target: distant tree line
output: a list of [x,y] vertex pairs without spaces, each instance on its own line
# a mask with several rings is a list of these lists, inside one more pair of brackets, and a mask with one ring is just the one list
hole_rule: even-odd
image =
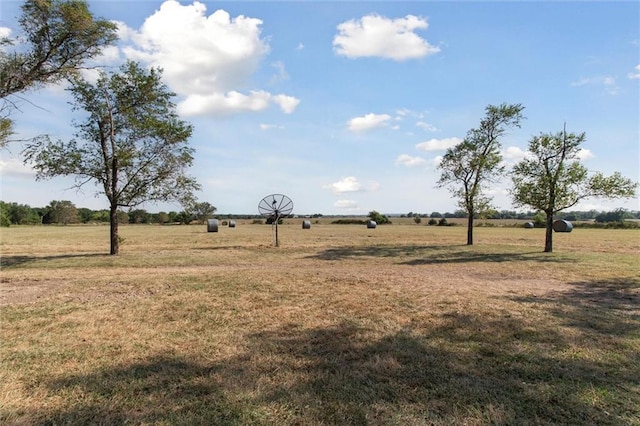
[[[600,223],[613,222],[617,222],[625,220],[640,219],[640,211],[631,211],[619,208],[610,212],[603,212],[595,210],[560,212],[554,217],[557,219],[572,221],[588,221],[593,220]],[[541,213],[533,211],[520,212],[505,210],[491,210],[482,214],[476,214],[474,219],[500,219],[533,220]],[[457,210],[452,213],[448,212],[442,213],[435,211],[431,213],[418,213],[410,212],[406,214],[401,214],[400,217],[417,218],[432,218],[436,219],[445,218],[467,218],[467,213],[463,210]]]
[[[110,209],[95,210],[84,208],[78,208],[70,201],[52,201],[45,207],[30,207],[29,205],[0,201],[0,226],[5,227],[12,225],[56,224],[60,225],[77,224],[110,223]],[[182,224],[197,223],[203,223],[215,213],[216,208],[207,202],[194,203],[184,210],[177,212],[176,211],[151,213],[144,209],[134,209],[127,211],[121,210],[117,211],[117,221],[122,224],[159,224],[178,223]]]

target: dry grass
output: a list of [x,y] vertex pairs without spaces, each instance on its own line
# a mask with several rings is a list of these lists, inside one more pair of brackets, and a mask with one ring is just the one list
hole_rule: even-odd
[[381,226],[371,231],[362,226],[334,226],[321,223],[303,231],[298,220],[280,227],[281,248],[272,247],[271,227],[238,222],[238,227],[208,234],[204,226],[123,226],[121,256],[108,257],[108,227],[17,227],[2,230],[1,313],[0,422],[8,424],[470,424],[640,424],[640,299],[639,240],[637,230],[575,230],[570,234],[555,234],[555,254],[542,253],[543,229],[476,228],[476,246],[463,246],[465,229],[405,225]]

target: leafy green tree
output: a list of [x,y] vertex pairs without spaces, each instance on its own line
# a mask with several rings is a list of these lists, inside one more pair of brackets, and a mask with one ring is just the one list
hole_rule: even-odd
[[109,74],[102,72],[96,83],[91,83],[79,78],[72,79],[73,109],[86,111],[83,121],[73,123],[77,130],[75,138],[69,141],[52,141],[47,137],[38,138],[29,143],[24,151],[26,162],[32,163],[39,179],[61,176],[75,175],[77,189],[90,182],[94,182],[109,201],[110,221],[110,254],[118,255],[118,208],[131,208],[147,202],[193,199],[192,193],[200,187],[194,179],[186,174],[186,170],[192,163],[194,150],[188,146],[188,140],[192,133],[192,126],[179,119],[172,98],[176,95],[169,91],[161,79],[161,71],[157,69],[146,70],[134,62],[127,62],[116,72]]
[[189,207],[189,211],[194,218],[201,224],[205,223],[207,219],[211,218],[211,217],[215,212],[217,210],[216,207],[207,202],[193,202]]
[[491,198],[484,194],[487,184],[494,183],[504,172],[504,168],[501,164],[502,160],[500,140],[510,127],[520,127],[520,121],[524,118],[522,114],[524,107],[520,104],[502,104],[498,106],[488,105],[485,110],[486,116],[482,119],[479,127],[469,130],[464,140],[454,147],[448,149],[438,167],[441,171],[441,176],[437,184],[438,187],[448,187],[453,195],[458,199],[458,206],[465,210],[468,219],[467,234],[467,245],[473,245],[473,226],[474,218],[480,213],[490,208]]
[[372,220],[381,225],[384,224],[390,224],[391,222],[386,215],[384,215],[374,210],[374,211],[369,212],[368,217]]
[[616,198],[626,198],[635,196],[636,183],[617,172],[607,178],[600,173],[590,173],[579,161],[579,154],[581,146],[586,139],[585,133],[577,134],[567,134],[565,130],[554,134],[549,133],[536,136],[530,140],[528,150],[531,155],[515,165],[511,173],[513,184],[511,194],[516,205],[529,207],[543,212],[546,216],[546,230],[544,252],[553,252],[553,223],[555,214],[573,206],[582,200],[589,197]]
[[162,211],[158,213],[156,217],[157,217],[157,222],[161,224],[166,223],[169,221],[169,214],[168,214],[165,212]]
[[129,222],[134,224],[149,223],[150,221],[151,215],[144,209],[134,209],[128,213],[129,217]]
[[23,33],[21,39],[28,45],[24,49],[9,51],[9,47],[15,42],[8,38],[0,38],[0,147],[5,146],[13,132],[10,115],[15,106],[10,96],[57,82],[76,74],[86,60],[98,56],[104,47],[113,43],[117,38],[116,31],[117,27],[114,23],[101,19],[95,19],[89,10],[86,2],[81,0],[26,0],[21,8],[22,12],[19,23]]
[[66,225],[69,224],[78,223],[79,219],[78,211],[75,205],[70,201],[65,200],[59,201],[54,200],[50,202],[49,206],[47,208],[46,223],[54,223]]
[[19,204],[14,202],[12,203],[2,203],[2,209],[5,213],[6,217],[10,224],[28,225],[39,224],[41,223],[41,218],[37,211],[28,205],[24,204]]
[[609,212],[603,212],[599,214],[595,217],[595,222],[601,223],[614,222],[623,222],[625,218],[629,218],[626,209],[619,208]]

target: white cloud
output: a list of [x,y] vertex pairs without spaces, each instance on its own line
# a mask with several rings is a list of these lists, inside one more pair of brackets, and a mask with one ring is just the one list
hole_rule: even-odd
[[423,158],[419,157],[413,157],[407,154],[400,154],[395,161],[395,165],[402,165],[406,167],[416,167],[426,165],[427,161]]
[[356,192],[361,191],[362,186],[356,177],[348,176],[338,181],[328,185],[323,186],[324,189],[329,189],[336,193]]
[[423,129],[423,130],[428,131],[434,132],[438,130],[436,127],[431,124],[422,121],[418,121],[417,123],[416,121],[416,126]]
[[205,114],[213,114],[220,115],[222,114],[264,110],[268,107],[271,96],[268,92],[262,91],[254,91],[247,95],[235,91],[231,91],[227,93],[215,93],[208,95],[193,94],[187,97],[184,101],[179,103],[177,108],[179,113],[186,116]]
[[296,48],[296,50],[303,50],[304,48],[304,44],[300,42]]
[[338,200],[334,203],[334,207],[342,210],[355,211],[359,210],[359,207],[355,201],[351,200]]
[[294,97],[282,94],[277,95],[273,96],[273,101],[280,106],[281,110],[286,114],[290,114],[294,112],[300,102],[300,100]]
[[578,159],[582,161],[588,160],[592,158],[595,158],[595,156],[589,149],[581,148],[577,154]]
[[415,146],[418,150],[427,151],[436,151],[445,150],[454,146],[462,142],[462,139],[455,137],[439,139],[431,139],[427,141],[419,143]]
[[[124,45],[122,50],[126,58],[143,62],[151,66],[163,68],[163,78],[172,90],[185,99],[177,104],[179,112],[185,115],[212,114],[222,114],[265,110],[272,101],[288,113],[293,112],[297,104],[292,97],[284,95],[273,95],[263,90],[252,90],[245,94],[239,91],[251,84],[251,77],[256,71],[261,61],[269,52],[268,42],[261,37],[262,20],[241,15],[233,18],[225,10],[218,10],[207,17],[205,4],[195,1],[190,5],[182,5],[174,0],[166,0],[155,13],[147,18],[138,31],[119,23],[119,34]],[[283,64],[276,62],[280,79],[287,75]]]
[[35,170],[24,164],[20,160],[13,158],[5,160],[0,159],[0,175],[4,178],[8,177],[25,178],[33,179],[36,174]]
[[364,116],[360,117],[356,117],[348,121],[348,126],[349,130],[354,131],[364,131],[369,130],[387,125],[388,122],[391,118],[391,116],[387,114],[377,114],[369,113]]
[[436,156],[435,158],[431,160],[433,166],[437,168],[439,166],[443,159],[443,156]]
[[634,72],[628,74],[628,78],[631,79],[640,79],[640,64],[634,68]]
[[5,38],[10,36],[12,32],[13,31],[9,28],[7,27],[1,27],[0,25],[0,38]]
[[520,147],[510,146],[503,150],[502,153],[504,159],[507,163],[511,163],[515,164],[521,161],[525,158],[530,155],[528,151],[522,150]]
[[338,25],[338,35],[334,36],[333,45],[336,53],[350,58],[367,57],[381,57],[399,61],[424,57],[439,52],[440,49],[431,45],[424,39],[417,35],[414,31],[427,29],[428,25],[426,18],[408,15],[403,18],[391,19],[374,14],[363,16],[360,20],[351,20]]

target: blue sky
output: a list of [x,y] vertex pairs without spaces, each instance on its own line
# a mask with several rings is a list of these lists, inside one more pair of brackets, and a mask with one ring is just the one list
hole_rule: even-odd
[[[94,15],[119,22],[120,43],[107,51],[97,64],[114,67],[129,58],[163,68],[165,81],[177,95],[175,100],[182,118],[195,126],[191,144],[197,151],[191,171],[203,187],[197,198],[215,205],[220,213],[256,213],[259,200],[270,193],[284,193],[294,201],[296,214],[365,214],[372,210],[388,213],[455,211],[458,207],[447,190],[435,187],[439,174],[436,163],[447,147],[460,141],[470,128],[477,127],[488,104],[522,103],[526,120],[501,141],[507,167],[524,157],[528,140],[539,133],[566,130],[588,135],[581,160],[589,169],[609,174],[618,171],[637,181],[640,177],[640,6],[638,2],[427,2],[328,2],[320,1],[198,2],[184,1],[89,1]],[[72,200],[78,207],[107,208],[106,198],[89,185],[79,194],[64,177],[36,183],[33,171],[22,164],[19,143],[1,154],[2,200],[43,207],[53,200]],[[14,117],[20,137],[47,133],[62,139],[72,136],[70,98],[61,85],[25,94]],[[639,198],[628,200],[589,199],[575,207],[581,210],[640,209]],[[0,32],[16,36],[20,2],[4,1],[0,5]],[[497,209],[513,209],[509,195],[510,178],[506,177],[491,189]],[[150,205],[142,206],[150,211],[182,210],[178,204]]]

